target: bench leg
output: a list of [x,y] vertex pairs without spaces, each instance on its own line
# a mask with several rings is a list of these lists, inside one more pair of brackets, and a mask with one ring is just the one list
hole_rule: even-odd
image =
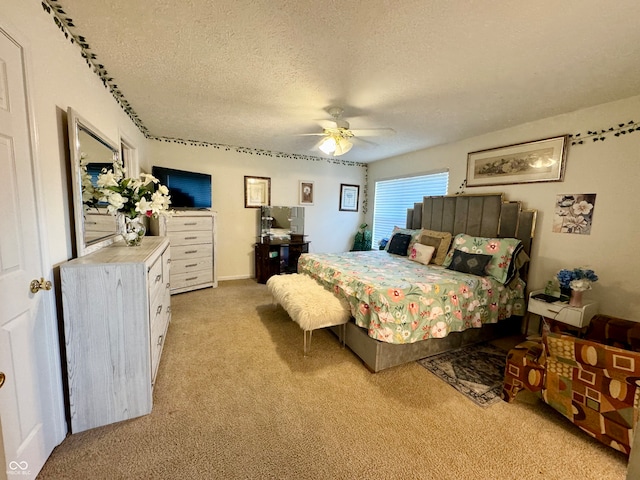
[[[304,356],[307,356],[309,352],[311,347],[312,331],[313,330],[304,330],[303,334],[304,336],[304,344],[303,348]],[[307,343],[307,332],[309,339]]]

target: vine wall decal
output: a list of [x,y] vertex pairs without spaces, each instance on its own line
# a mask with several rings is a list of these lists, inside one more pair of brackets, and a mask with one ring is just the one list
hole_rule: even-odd
[[640,124],[632,120],[625,123],[620,123],[616,126],[601,130],[588,131],[584,136],[580,133],[570,135],[571,145],[583,145],[587,140],[591,139],[592,142],[605,141],[608,135],[612,134],[617,137],[632,133],[635,131],[640,131]]

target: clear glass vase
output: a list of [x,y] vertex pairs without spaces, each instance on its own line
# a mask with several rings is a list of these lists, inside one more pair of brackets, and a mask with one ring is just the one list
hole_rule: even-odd
[[119,214],[120,233],[124,241],[127,246],[139,246],[146,232],[146,228],[144,224],[144,220],[141,216],[133,217],[133,218],[123,214]]

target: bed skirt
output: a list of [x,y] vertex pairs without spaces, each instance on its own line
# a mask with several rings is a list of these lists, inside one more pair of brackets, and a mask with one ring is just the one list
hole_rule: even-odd
[[[351,321],[346,324],[346,336],[345,343],[365,364],[368,369],[374,373],[396,366],[465,346],[508,336],[521,334],[522,317],[512,317],[492,324],[486,324],[481,328],[472,328],[459,332],[452,332],[444,338],[435,338],[407,344],[393,344],[379,341],[368,336],[367,331]],[[340,332],[336,327],[332,327],[332,331],[340,338]]]

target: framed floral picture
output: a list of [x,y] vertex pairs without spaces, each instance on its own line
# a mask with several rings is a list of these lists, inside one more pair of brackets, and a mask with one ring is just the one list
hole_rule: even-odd
[[307,181],[299,180],[299,203],[302,205],[313,205],[314,201],[314,181]]
[[477,186],[559,181],[563,180],[565,168],[568,136],[564,135],[557,137],[468,153],[467,162],[467,176],[466,185],[470,187]]
[[270,191],[270,177],[262,177],[244,176],[244,186],[245,208],[257,208],[270,205],[271,200]]
[[356,212],[358,211],[359,191],[359,185],[341,184],[340,189],[340,196],[339,211],[349,211]]
[[596,198],[596,194],[564,194],[557,195],[553,223],[552,231],[558,233],[568,233],[589,235],[591,231],[592,222]]

